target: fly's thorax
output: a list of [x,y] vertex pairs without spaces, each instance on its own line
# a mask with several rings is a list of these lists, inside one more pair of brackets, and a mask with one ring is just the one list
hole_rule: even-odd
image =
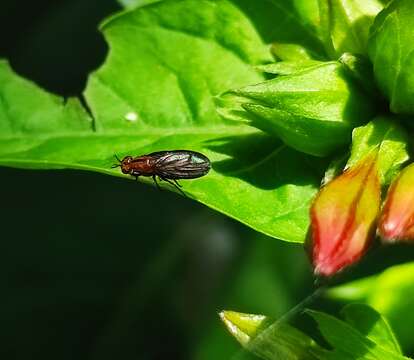
[[129,166],[130,166],[130,173],[138,173],[141,175],[153,175],[154,173],[154,162],[152,158],[148,156],[140,156],[142,157],[137,157],[132,160]]

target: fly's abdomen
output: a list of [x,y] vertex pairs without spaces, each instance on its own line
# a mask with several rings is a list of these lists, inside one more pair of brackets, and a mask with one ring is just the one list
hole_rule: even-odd
[[177,150],[173,151],[169,151],[164,154],[160,153],[156,153],[159,157],[156,163],[157,174],[162,178],[163,177],[169,179],[191,179],[201,177],[207,174],[211,168],[211,164],[208,158],[202,154],[197,152],[184,150]]

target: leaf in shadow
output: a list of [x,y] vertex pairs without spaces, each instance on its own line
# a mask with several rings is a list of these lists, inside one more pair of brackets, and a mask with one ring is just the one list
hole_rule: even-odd
[[231,157],[212,164],[214,170],[227,176],[238,178],[249,183],[254,186],[266,190],[275,190],[281,187],[291,185],[316,187],[319,182],[314,179],[322,177],[322,169],[326,166],[326,161],[296,151],[284,145],[281,141],[263,133],[257,133],[235,137],[225,137],[212,140],[207,142],[207,147],[211,150]]

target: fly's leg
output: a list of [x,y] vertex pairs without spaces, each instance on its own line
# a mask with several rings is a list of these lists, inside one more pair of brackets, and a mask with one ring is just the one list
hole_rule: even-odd
[[182,188],[182,185],[178,183],[179,182],[175,179],[173,179],[173,181],[178,187]]
[[158,188],[159,191],[162,191],[156,179],[156,176],[154,175],[153,174],[152,178],[154,182],[155,183],[157,188]]
[[129,174],[134,177],[135,177],[135,181],[138,182],[138,178],[140,175],[140,173],[138,172],[134,172],[134,171]]
[[160,178],[163,180],[167,182],[176,188],[183,196],[187,197],[185,193],[181,190],[179,183],[177,187],[176,183],[173,182],[166,178]]

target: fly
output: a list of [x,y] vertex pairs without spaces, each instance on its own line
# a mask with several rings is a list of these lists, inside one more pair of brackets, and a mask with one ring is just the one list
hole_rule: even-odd
[[180,185],[177,180],[184,179],[192,179],[201,177],[207,174],[211,168],[211,164],[208,158],[204,155],[195,151],[183,150],[172,150],[170,151],[161,151],[135,157],[129,156],[125,156],[122,160],[115,156],[119,163],[112,166],[112,168],[119,167],[121,168],[122,173],[131,175],[137,179],[140,176],[152,177],[158,189],[161,190],[157,181],[157,177],[161,180],[165,181],[172,185],[184,195]]

